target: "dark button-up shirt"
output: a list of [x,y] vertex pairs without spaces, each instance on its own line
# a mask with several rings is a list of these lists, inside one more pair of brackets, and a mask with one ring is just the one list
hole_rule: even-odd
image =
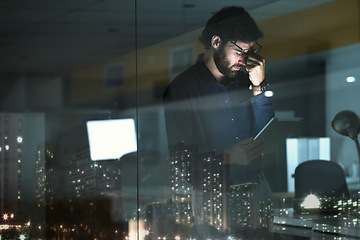
[[[237,79],[225,86],[217,81],[203,62],[200,61],[188,69],[173,80],[167,88],[164,94],[164,108],[168,141],[169,145],[177,144],[182,141],[186,144],[194,144],[199,146],[200,150],[204,152],[214,150],[220,154],[227,148],[242,140],[255,136],[274,115],[270,100],[262,94],[254,96],[248,88],[250,81],[245,73],[241,73]],[[234,183],[240,182],[234,179],[246,179],[259,172],[261,163],[255,161],[247,166],[241,166],[235,165],[230,167],[230,173]]]

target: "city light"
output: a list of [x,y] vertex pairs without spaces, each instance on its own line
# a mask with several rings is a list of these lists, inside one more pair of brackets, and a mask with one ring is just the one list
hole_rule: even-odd
[[[129,235],[127,239],[132,240],[144,240],[149,233],[149,231],[144,228],[144,220],[140,219],[141,220],[130,220],[129,225]],[[139,232],[139,237],[138,235]]]
[[20,136],[17,137],[17,142],[20,143],[24,142],[23,141],[23,138]]
[[9,215],[10,214],[5,213],[4,215],[3,213],[3,220],[5,220],[5,221],[10,219],[8,218],[14,219],[14,214],[13,213]]
[[2,224],[4,225],[0,225],[0,230],[7,229],[8,229],[11,227],[7,224]]

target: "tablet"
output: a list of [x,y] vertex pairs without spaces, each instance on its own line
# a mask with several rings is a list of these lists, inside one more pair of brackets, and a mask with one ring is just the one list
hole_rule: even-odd
[[302,120],[302,118],[289,118],[285,119],[283,118],[273,117],[264,127],[254,138],[254,140],[259,138],[263,138],[264,139],[266,143],[266,147],[264,151],[264,153],[274,152],[280,144],[285,143],[286,139],[287,138],[292,134]]

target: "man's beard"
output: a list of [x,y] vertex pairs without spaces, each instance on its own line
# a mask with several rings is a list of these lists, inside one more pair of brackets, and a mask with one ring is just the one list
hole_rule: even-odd
[[224,47],[220,46],[220,48],[215,51],[213,57],[214,55],[214,61],[217,68],[221,74],[222,74],[228,78],[235,78],[238,73],[238,71],[232,70],[232,67],[234,66],[243,67],[240,65],[235,65],[230,66],[230,63],[225,54]]

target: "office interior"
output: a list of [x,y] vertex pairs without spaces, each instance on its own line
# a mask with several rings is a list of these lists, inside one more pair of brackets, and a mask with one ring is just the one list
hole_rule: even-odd
[[[0,139],[0,154],[1,234],[14,234],[28,238],[48,239],[196,239],[190,234],[193,226],[187,182],[174,183],[174,172],[168,150],[162,104],[162,92],[175,76],[195,62],[198,55],[205,51],[197,39],[208,18],[224,6],[245,6],[265,35],[259,42],[263,47],[261,54],[266,60],[266,79],[270,84],[269,95],[278,118],[303,118],[298,127],[271,152],[264,154],[263,168],[272,190],[273,223],[271,233],[272,239],[360,239],[360,166],[360,155],[357,140],[335,130],[333,124],[338,113],[350,113],[352,119],[341,118],[359,133],[360,94],[360,2],[356,0],[320,0],[310,1],[266,0],[248,1],[223,0],[130,1],[122,0],[63,1],[57,2],[41,1],[31,2],[22,0],[0,2],[1,36],[0,43]],[[303,162],[319,160],[334,163],[340,167],[349,195],[318,199],[321,208],[295,207],[295,200],[304,201],[295,198],[295,170]],[[101,128],[93,143],[90,138],[89,122],[109,123],[117,120],[130,120],[130,133],[112,124],[110,129]],[[100,143],[110,147],[95,159],[92,147]],[[175,199],[173,189],[180,184],[184,189],[182,200]],[[103,156],[112,150],[123,149],[126,144],[126,150]],[[317,193],[309,192],[312,197]],[[323,176],[319,168],[318,175]]]

